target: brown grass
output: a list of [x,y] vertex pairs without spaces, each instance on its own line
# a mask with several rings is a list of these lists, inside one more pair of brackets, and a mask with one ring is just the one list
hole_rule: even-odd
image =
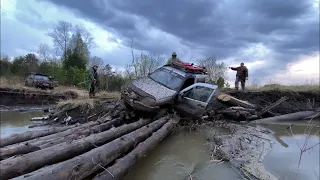
[[77,108],[79,107],[85,109],[83,108],[90,109],[94,109],[95,106],[94,99],[84,97],[80,97],[76,99],[72,99],[59,101],[56,107],[56,108],[60,110],[65,109],[72,109]]

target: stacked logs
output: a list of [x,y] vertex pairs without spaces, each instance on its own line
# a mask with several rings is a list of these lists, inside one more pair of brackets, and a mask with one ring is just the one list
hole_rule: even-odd
[[[1,144],[0,179],[84,179],[100,174],[95,178],[100,178],[110,175],[114,179],[121,179],[135,162],[142,157],[172,131],[176,123],[173,119],[166,116],[156,120],[148,119],[141,119],[129,123],[125,119],[120,117],[113,119],[109,116],[102,120],[91,122],[76,126],[71,126],[59,128],[51,128],[47,130],[40,130],[27,132],[13,135],[7,138],[1,139]],[[113,174],[104,174],[106,168]]]

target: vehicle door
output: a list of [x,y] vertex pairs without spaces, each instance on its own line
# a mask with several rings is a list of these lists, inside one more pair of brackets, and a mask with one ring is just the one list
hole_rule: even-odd
[[30,75],[28,76],[26,81],[27,81],[28,86],[31,86],[33,81],[33,75]]
[[200,116],[204,113],[206,112],[206,108],[213,96],[216,91],[217,87],[218,86],[210,84],[202,83],[196,83],[184,89],[179,93],[176,106],[176,110],[181,113],[188,115],[195,116]]

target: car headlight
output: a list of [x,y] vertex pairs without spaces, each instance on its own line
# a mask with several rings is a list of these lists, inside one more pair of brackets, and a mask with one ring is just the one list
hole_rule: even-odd
[[142,103],[150,105],[155,103],[155,99],[154,99],[150,97],[146,97],[141,100]]

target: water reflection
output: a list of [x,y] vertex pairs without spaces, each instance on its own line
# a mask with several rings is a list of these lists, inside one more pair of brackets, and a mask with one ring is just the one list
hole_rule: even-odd
[[[270,124],[264,126],[274,131],[274,141],[278,143],[273,144],[272,150],[265,156],[264,164],[267,170],[272,173],[280,179],[293,179],[310,180],[314,180],[319,179],[319,163],[320,159],[319,153],[320,149],[318,144],[320,141],[319,131],[320,129],[318,125],[319,121],[314,121],[314,128],[310,132],[306,131],[307,127],[305,123],[295,124],[290,126],[286,125],[280,125]],[[304,153],[303,153],[299,169],[298,168],[300,153],[304,146],[307,141],[306,148],[314,146],[313,148]],[[307,135],[307,134],[310,134],[309,139]]]
[[[27,127],[33,124],[33,122],[29,120],[33,117],[39,116],[43,116],[45,114],[41,111],[26,112],[12,111],[7,111],[5,112],[0,112],[0,126],[1,138],[7,137],[8,136],[14,133],[21,133],[30,130],[31,130]],[[32,130],[37,129],[40,129],[41,127],[37,128],[32,128]]]
[[124,180],[184,180],[189,179],[189,174],[192,174],[193,179],[210,180],[238,179],[238,174],[227,164],[216,164],[209,162],[210,158],[210,154],[208,146],[206,143],[206,131],[196,132],[182,131],[165,139],[143,159],[140,160],[133,168]]

